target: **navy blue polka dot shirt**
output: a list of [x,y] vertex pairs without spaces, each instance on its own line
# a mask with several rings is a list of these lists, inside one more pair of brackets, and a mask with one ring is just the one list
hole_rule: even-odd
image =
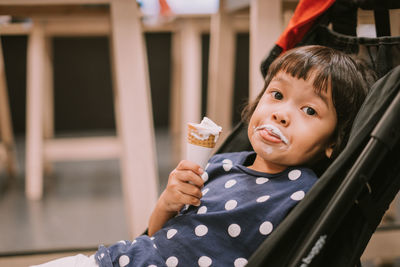
[[203,195],[200,206],[185,206],[177,216],[169,220],[153,237],[141,236],[132,241],[121,241],[109,247],[100,246],[95,257],[100,266],[144,266],[148,267],[161,266],[173,267],[178,266],[245,266],[249,257],[279,224],[293,207],[301,200],[316,181],[317,177],[312,170],[302,167],[290,167],[281,173],[275,174],[262,173],[248,168],[243,164],[256,156],[254,152],[238,152],[215,155],[211,158],[202,177],[206,182],[202,191]]

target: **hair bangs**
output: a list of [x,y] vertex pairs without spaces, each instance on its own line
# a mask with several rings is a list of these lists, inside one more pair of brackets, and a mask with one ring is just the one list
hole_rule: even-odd
[[305,57],[293,54],[286,58],[282,58],[281,63],[276,72],[282,71],[290,75],[295,78],[300,79],[307,81],[310,79],[313,79],[312,83],[316,93],[319,94],[323,91],[327,92],[331,79],[331,74],[330,66],[325,64],[321,64],[322,62],[313,59],[313,57],[309,57],[306,61],[304,58]]

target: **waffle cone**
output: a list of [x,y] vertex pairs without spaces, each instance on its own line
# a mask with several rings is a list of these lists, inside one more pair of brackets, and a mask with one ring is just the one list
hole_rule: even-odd
[[[201,134],[198,133],[196,128],[189,124],[188,127],[188,143],[208,148],[214,148],[216,143],[215,140],[215,136],[211,134],[209,136],[207,139],[197,139],[195,135],[197,135],[201,137],[202,137]],[[191,133],[195,133],[196,134],[194,135]]]

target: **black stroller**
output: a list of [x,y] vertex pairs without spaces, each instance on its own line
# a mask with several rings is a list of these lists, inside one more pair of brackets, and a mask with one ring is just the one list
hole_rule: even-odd
[[[400,9],[400,1],[396,0],[377,1],[373,0],[357,0],[311,1],[305,0],[299,2],[292,20],[298,23],[298,28],[294,31],[286,30],[284,34],[291,39],[288,46],[284,48],[278,44],[272,50],[261,66],[261,72],[265,76],[271,62],[286,48],[310,44],[317,44],[331,47],[356,56],[371,66],[376,72],[379,79],[371,88],[366,100],[355,120],[348,145],[338,158],[333,162],[299,205],[295,207],[283,222],[265,241],[251,257],[247,266],[270,266],[274,267],[287,266],[330,266],[339,267],[360,265],[360,258],[372,235],[375,231],[388,207],[400,189],[400,37],[390,37],[389,9]],[[377,38],[356,38],[357,14],[358,8],[374,10],[376,24]],[[251,149],[247,136],[246,126],[241,122],[216,153],[246,150]],[[301,21],[302,9],[318,4],[329,2],[333,3],[327,10],[306,21]]]

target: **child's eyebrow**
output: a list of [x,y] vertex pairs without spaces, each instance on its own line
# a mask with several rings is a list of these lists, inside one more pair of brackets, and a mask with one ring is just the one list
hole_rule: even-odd
[[327,95],[322,93],[324,91],[320,90],[314,90],[315,95],[319,98],[324,102],[326,106],[329,106],[329,101]]
[[278,74],[279,75],[275,75],[277,76],[273,77],[271,81],[282,82],[290,83],[289,82],[285,77],[284,77]]

